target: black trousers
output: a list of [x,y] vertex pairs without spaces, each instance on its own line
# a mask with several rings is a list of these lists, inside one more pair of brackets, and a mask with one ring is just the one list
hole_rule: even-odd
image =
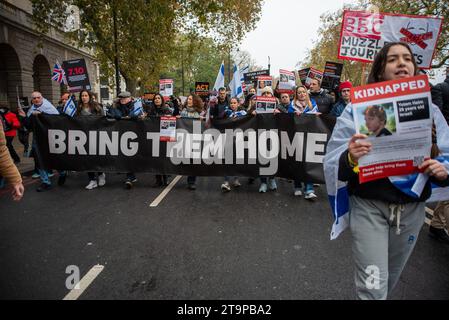
[[12,143],[14,138],[14,136],[6,136],[7,146],[7,147],[14,162],[20,162],[20,158],[16,152],[14,148]]

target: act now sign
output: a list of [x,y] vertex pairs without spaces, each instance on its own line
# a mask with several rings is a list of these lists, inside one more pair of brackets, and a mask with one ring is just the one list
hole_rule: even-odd
[[442,25],[442,18],[438,18],[426,16],[406,15],[383,13],[376,13],[345,10],[344,12],[339,44],[338,58],[341,59],[362,61],[363,62],[372,62],[378,51],[388,42],[405,42],[409,44],[415,57],[418,66],[423,69],[430,69],[431,64]]

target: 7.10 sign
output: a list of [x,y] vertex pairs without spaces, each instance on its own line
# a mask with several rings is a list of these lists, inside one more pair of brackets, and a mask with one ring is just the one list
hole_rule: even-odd
[[68,84],[68,88],[70,92],[79,92],[84,89],[91,90],[91,87],[87,70],[86,64],[84,59],[76,59],[72,60],[64,61],[62,66],[65,72]]

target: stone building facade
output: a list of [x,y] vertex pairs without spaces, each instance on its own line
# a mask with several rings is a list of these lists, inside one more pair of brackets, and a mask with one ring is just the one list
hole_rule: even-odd
[[8,1],[0,0],[0,103],[8,103],[13,110],[17,107],[17,95],[30,103],[31,92],[38,90],[52,103],[57,104],[63,87],[57,82],[51,80],[52,72],[55,62],[61,63],[66,60],[81,58],[85,59],[92,88],[92,91],[99,94],[100,90],[99,73],[98,65],[91,53],[68,42],[64,37],[63,32],[53,28],[45,35],[38,33],[31,22],[32,7],[30,1],[20,0]]

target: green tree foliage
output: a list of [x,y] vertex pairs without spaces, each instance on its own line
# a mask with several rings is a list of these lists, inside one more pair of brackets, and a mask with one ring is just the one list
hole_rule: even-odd
[[182,54],[190,55],[202,47],[197,45],[198,41],[207,37],[211,37],[216,45],[223,46],[241,40],[244,34],[253,29],[260,17],[262,0],[138,0],[130,1],[108,0],[66,0],[62,1],[32,0],[33,8],[33,18],[40,31],[47,32],[50,25],[62,29],[67,17],[67,6],[74,5],[80,8],[80,29],[70,34],[71,38],[77,41],[79,45],[94,49],[103,70],[108,70],[111,76],[115,57],[114,34],[114,12],[116,17],[118,55],[121,75],[125,78],[129,90],[134,91],[138,79],[143,83],[156,83],[161,73],[175,54],[179,57],[179,43],[188,37],[191,46],[187,49],[183,46]]

